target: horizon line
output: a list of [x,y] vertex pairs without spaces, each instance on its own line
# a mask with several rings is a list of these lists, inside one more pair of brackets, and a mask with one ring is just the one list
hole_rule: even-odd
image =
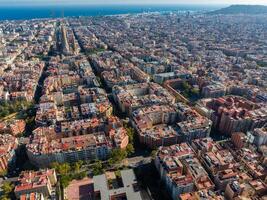
[[0,7],[4,7],[9,6],[7,7],[24,6],[76,6],[74,5],[80,6],[84,5],[91,6],[103,6],[122,5],[127,6],[127,5],[131,6],[133,5],[138,6],[149,5],[147,6],[158,5],[167,5],[186,6],[224,6],[239,5],[258,6],[267,6],[267,4],[247,4],[249,3],[244,4],[240,3],[232,4],[228,4],[212,3],[188,3],[170,3],[166,2],[166,3],[161,2],[153,3],[88,3],[84,2],[76,3],[54,3],[50,2],[52,3],[15,3],[9,4],[5,3],[1,5],[0,6]]

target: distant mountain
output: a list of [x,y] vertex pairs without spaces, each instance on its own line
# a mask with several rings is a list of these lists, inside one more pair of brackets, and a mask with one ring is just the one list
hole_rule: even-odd
[[214,11],[208,13],[211,14],[249,14],[253,15],[260,14],[267,14],[267,6],[257,5],[231,5],[231,6]]

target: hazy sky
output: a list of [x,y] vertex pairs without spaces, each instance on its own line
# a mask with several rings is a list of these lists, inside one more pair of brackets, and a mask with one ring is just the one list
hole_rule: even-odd
[[112,4],[222,4],[220,5],[227,4],[258,4],[267,5],[267,0],[0,0],[0,5],[19,5],[23,4],[24,5],[29,4],[38,5],[59,4]]

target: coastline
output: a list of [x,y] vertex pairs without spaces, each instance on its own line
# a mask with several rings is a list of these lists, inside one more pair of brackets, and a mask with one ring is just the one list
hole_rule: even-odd
[[14,6],[5,6],[1,5],[0,8],[1,17],[0,15],[0,21],[11,20],[26,20],[49,19],[55,19],[65,17],[83,17],[106,16],[116,16],[136,14],[149,13],[183,12],[205,12],[214,10],[223,7],[221,6],[197,5],[103,5],[92,5],[82,6],[78,5],[72,6]]

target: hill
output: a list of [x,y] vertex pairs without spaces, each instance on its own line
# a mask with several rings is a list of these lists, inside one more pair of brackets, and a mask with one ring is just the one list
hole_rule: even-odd
[[257,5],[231,5],[231,6],[214,11],[213,11],[208,14],[249,14],[253,15],[260,14],[267,14],[267,6]]

